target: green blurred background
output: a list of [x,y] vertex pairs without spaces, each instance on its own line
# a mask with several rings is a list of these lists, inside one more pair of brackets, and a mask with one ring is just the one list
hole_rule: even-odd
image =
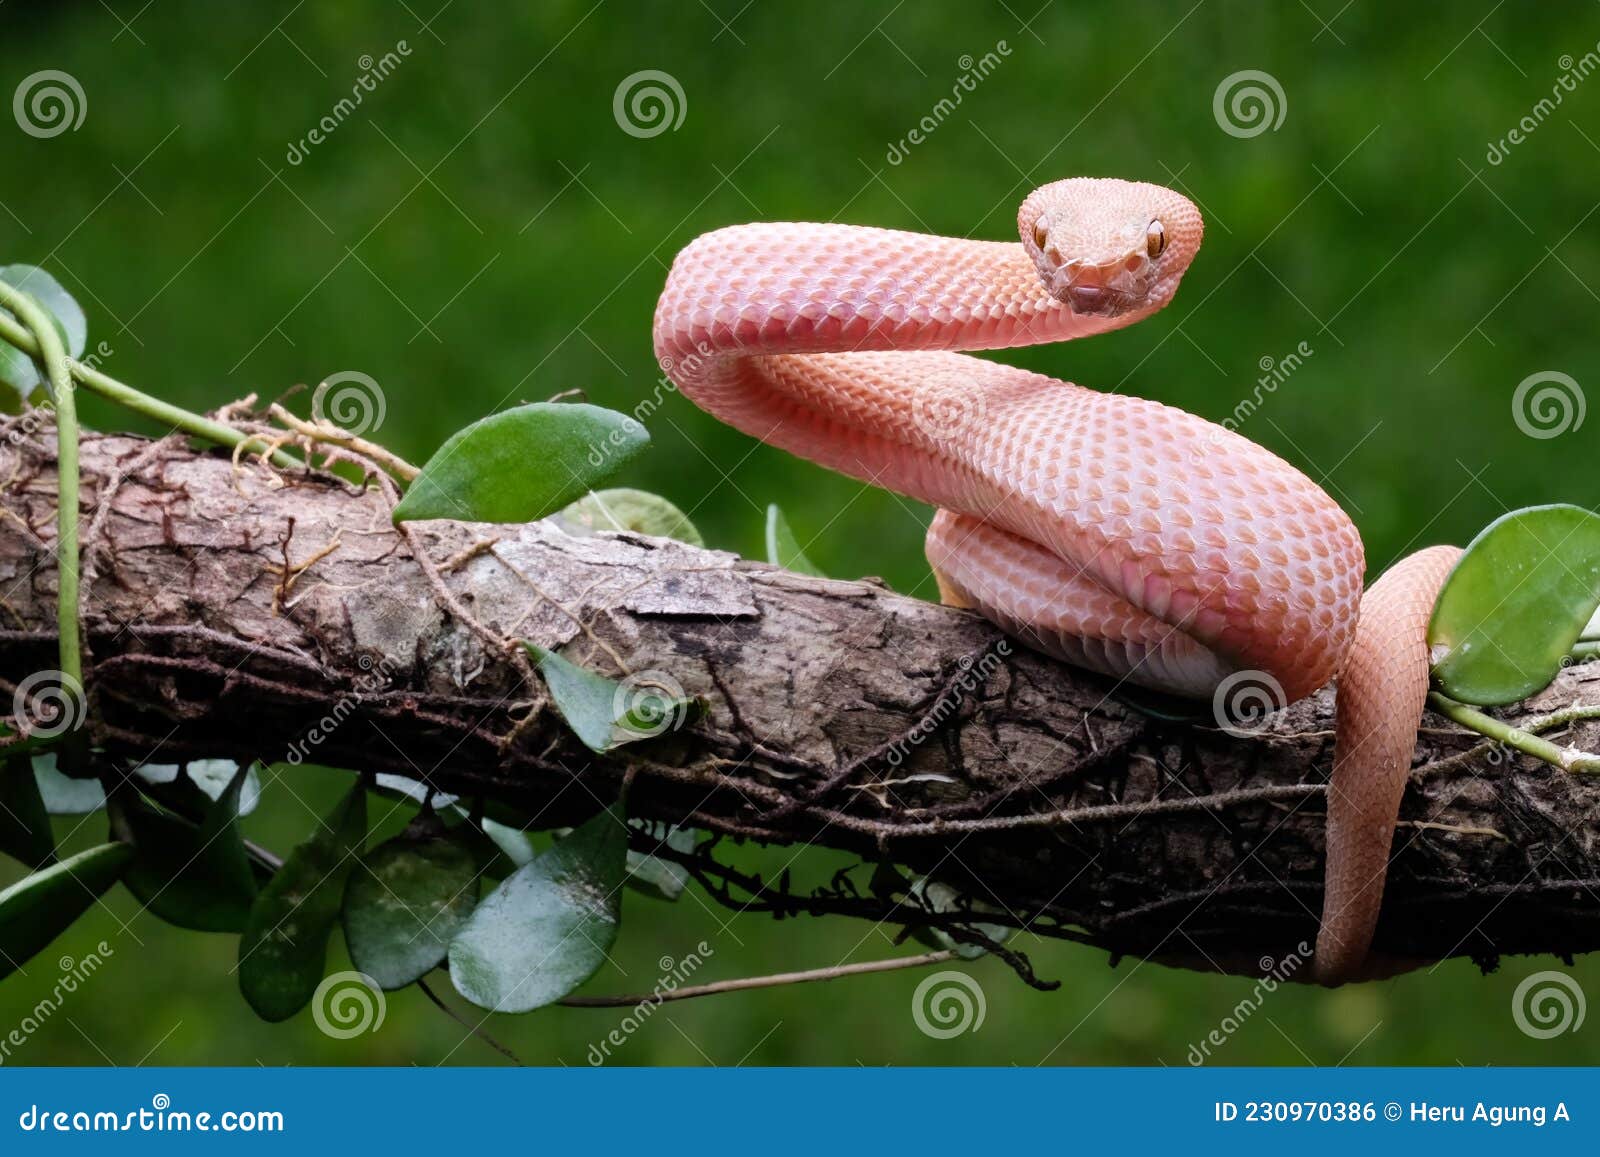
[[[1015,206],[1032,185],[1071,174],[1114,175],[1177,184],[1207,211],[1208,239],[1174,306],[1145,324],[1092,341],[1004,355],[1062,378],[1156,397],[1220,421],[1255,393],[1265,360],[1313,352],[1240,428],[1323,482],[1360,524],[1374,573],[1418,544],[1464,541],[1506,508],[1560,499],[1595,506],[1595,421],[1549,441],[1525,436],[1512,421],[1512,391],[1538,370],[1596,382],[1600,79],[1581,83],[1497,166],[1485,155],[1600,37],[1595,5],[1182,2],[795,5],[577,0],[489,7],[429,0],[342,0],[340,4],[40,3],[0,7],[0,95],[44,68],[76,77],[88,102],[80,129],[39,140],[1,120],[0,259],[45,264],[84,302],[111,373],[196,408],[358,369],[381,382],[388,408],[380,438],[418,461],[454,429],[496,408],[578,387],[598,402],[630,410],[656,387],[648,326],[670,257],[697,232],[748,219],[826,219],[994,238],[1014,237]],[[1175,972],[1023,937],[1041,974],[1064,982],[1052,995],[1027,990],[994,960],[969,966],[988,1002],[980,1030],[937,1041],[912,1023],[916,971],[668,1005],[612,1054],[616,1064],[1186,1063],[1186,1053],[1251,992],[1250,982]],[[121,892],[0,989],[0,1036],[51,990],[57,955],[82,956],[104,937],[116,955],[6,1063],[504,1064],[413,991],[392,996],[380,1031],[330,1040],[306,1013],[279,1027],[255,1021],[234,988],[232,939],[179,932],[144,914]],[[649,421],[656,445],[624,481],[671,495],[718,546],[759,555],[762,507],[781,500],[813,559],[834,575],[881,574],[900,590],[934,597],[920,548],[928,512],[751,443],[672,395]],[[1486,979],[1470,964],[1334,993],[1280,989],[1218,1049],[1212,1063],[1586,1063],[1600,1057],[1600,1023],[1544,1041],[1517,1030],[1510,1003],[1518,981],[1553,962],[1513,959]],[[670,905],[629,894],[617,959],[585,991],[648,990],[662,958],[713,945],[699,981],[900,953],[867,924],[732,919],[700,897]],[[581,1065],[621,1012],[551,1009],[486,1025],[527,1062]],[[685,94],[681,126],[646,139],[624,133],[612,111],[618,84],[647,68],[669,72]],[[1250,138],[1224,133],[1212,109],[1218,85],[1241,69],[1271,73],[1285,93],[1282,125]],[[343,784],[302,769],[246,825],[266,844],[290,846]],[[399,41],[410,54],[296,165],[286,154]],[[987,52],[1003,59],[947,116],[934,107]],[[898,165],[888,151],[927,115],[938,127]],[[836,860],[808,852],[794,866],[807,883],[825,880]],[[91,424],[127,428],[128,417],[85,399]],[[1600,966],[1581,959],[1567,972],[1595,992]],[[104,821],[61,825],[86,843]]]

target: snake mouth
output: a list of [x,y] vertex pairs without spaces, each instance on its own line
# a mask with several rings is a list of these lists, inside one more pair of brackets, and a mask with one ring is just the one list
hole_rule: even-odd
[[1070,308],[1074,314],[1087,317],[1115,317],[1131,311],[1140,305],[1147,294],[1137,291],[1143,288],[1138,278],[1121,264],[1103,265],[1069,261],[1061,263],[1051,262],[1048,271],[1048,290],[1053,297]]
[[1051,288],[1052,296],[1069,307],[1074,314],[1089,317],[1115,317],[1130,311],[1138,305],[1137,297],[1115,286],[1082,279],[1075,281],[1062,277]]
[[1112,317],[1128,311],[1133,306],[1129,296],[1103,286],[1087,285],[1069,285],[1064,290],[1066,303],[1075,314],[1086,316]]

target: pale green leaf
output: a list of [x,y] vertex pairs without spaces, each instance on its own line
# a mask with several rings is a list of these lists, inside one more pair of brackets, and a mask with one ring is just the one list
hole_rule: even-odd
[[812,563],[801,548],[783,513],[777,504],[772,504],[768,507],[765,533],[768,562],[796,573],[819,577],[826,577],[822,571]]
[[624,488],[615,488],[593,492],[566,507],[559,515],[561,525],[571,533],[580,534],[601,531],[618,531],[673,539],[704,548],[704,539],[685,513],[665,498],[646,491]]
[[598,970],[617,936],[627,845],[627,829],[621,816],[607,808],[508,878],[479,905],[449,950],[450,974],[458,993],[482,1008],[503,1012],[524,1012],[552,1003],[574,990]]
[[548,650],[524,641],[524,645],[536,661],[556,707],[578,738],[590,749],[600,754],[628,743],[650,738],[681,726],[698,704],[670,679],[658,673],[618,681],[581,667]]
[[1573,505],[1549,505],[1513,511],[1496,520],[1473,540],[1445,582],[1434,609],[1429,629],[1434,684],[1450,698],[1475,705],[1502,705],[1523,700],[1549,685],[1600,605],[1600,516]]
[[444,830],[437,819],[409,830],[368,852],[346,888],[341,919],[352,964],[385,989],[400,989],[422,977],[445,960],[448,948],[476,906],[479,892],[478,865],[464,829]]

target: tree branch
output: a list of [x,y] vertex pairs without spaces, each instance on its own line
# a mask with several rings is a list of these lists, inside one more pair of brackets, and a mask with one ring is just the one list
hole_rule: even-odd
[[[461,624],[390,522],[383,494],[324,475],[235,468],[227,458],[127,437],[84,438],[84,512],[98,532],[85,541],[92,743],[110,759],[262,758],[395,773],[518,810],[536,828],[572,824],[613,798],[631,771],[630,813],[742,838],[819,845],[931,874],[971,898],[973,911],[927,913],[894,884],[859,890],[848,875],[821,892],[795,891],[688,856],[712,894],[776,914],[824,910],[960,930],[975,918],[1188,965],[1249,970],[1313,940],[1321,897],[1323,793],[1332,750],[1332,695],[1326,691],[1282,713],[1253,737],[1153,718],[1124,704],[1110,684],[1019,648],[974,615],[895,595],[878,583],[812,579],[673,542],[622,535],[574,538],[553,525],[416,524],[415,536],[455,604],[479,621]],[[1600,945],[1600,785],[1493,746],[1435,716],[1426,718],[1404,804],[1378,949],[1409,957],[1588,951]],[[0,678],[9,694],[30,672],[55,667],[54,447],[14,422],[0,450]],[[707,711],[683,729],[600,758],[578,744],[545,696],[490,639],[522,636],[608,674],[652,672],[705,699]],[[1539,713],[1600,700],[1600,673],[1581,666],[1505,718],[1520,723]],[[1560,741],[1600,750],[1600,725],[1580,720]]]

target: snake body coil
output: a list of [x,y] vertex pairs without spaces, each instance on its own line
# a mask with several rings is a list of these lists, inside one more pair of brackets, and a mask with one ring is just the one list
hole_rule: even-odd
[[1228,680],[1259,679],[1282,704],[1312,693],[1340,672],[1339,735],[1329,808],[1328,882],[1314,974],[1328,984],[1362,975],[1377,918],[1400,791],[1410,762],[1427,683],[1426,615],[1455,555],[1437,547],[1399,565],[1362,600],[1363,549],[1354,525],[1326,493],[1285,461],[1229,430],[1157,402],[1091,390],[953,351],[1003,348],[1088,336],[1137,322],[1168,303],[1202,241],[1202,216],[1187,198],[1160,186],[1107,179],[1073,179],[1042,186],[1019,209],[1021,244],[974,241],[845,225],[780,223],[733,226],[697,238],[676,257],[657,309],[653,339],[660,364],[688,398],[741,431],[830,468],[937,506],[926,549],[946,601],[974,608],[1024,642],[1075,664],[1157,689],[1206,698]]

